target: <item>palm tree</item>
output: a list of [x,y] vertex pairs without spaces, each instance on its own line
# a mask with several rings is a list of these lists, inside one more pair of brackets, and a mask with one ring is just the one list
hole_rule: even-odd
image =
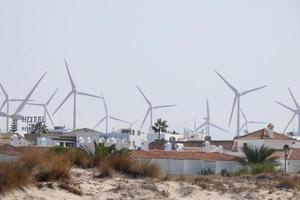
[[251,146],[245,145],[244,144],[243,150],[243,154],[244,152],[245,156],[238,159],[239,162],[244,165],[253,164],[268,164],[277,165],[277,161],[275,161],[279,158],[276,156],[272,156],[274,153],[275,151],[276,150],[268,147],[265,147],[264,145],[259,148]]
[[167,128],[168,128],[167,122],[166,120],[162,120],[160,117],[154,124],[154,126],[152,126],[152,130],[153,129],[155,133],[158,133],[158,140],[160,140],[160,136],[161,132],[167,132]]

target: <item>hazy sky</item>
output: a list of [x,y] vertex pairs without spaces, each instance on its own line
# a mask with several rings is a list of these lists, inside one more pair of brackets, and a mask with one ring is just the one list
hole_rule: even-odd
[[[45,102],[56,87],[61,87],[50,107],[52,113],[71,88],[63,62],[65,57],[68,61],[71,72],[79,90],[97,94],[103,90],[107,100],[111,115],[130,121],[139,120],[136,125],[140,125],[148,107],[134,85],[138,84],[155,105],[168,104],[178,104],[178,107],[154,112],[154,118],[161,117],[168,120],[171,129],[182,131],[184,127],[193,126],[195,116],[200,124],[205,113],[205,99],[210,98],[212,120],[221,126],[227,128],[234,94],[216,75],[214,70],[218,70],[234,85],[241,90],[245,90],[262,85],[267,84],[268,88],[244,97],[242,101],[242,106],[250,120],[273,121],[276,130],[282,131],[292,114],[276,104],[273,100],[279,100],[293,107],[292,101],[286,89],[289,84],[300,102],[300,1],[270,0],[251,0],[247,1],[235,0],[205,1],[195,0],[117,1],[78,1],[72,0],[30,1],[0,0],[0,80],[6,88],[11,97],[24,97],[43,73],[48,70],[47,76],[33,96],[36,102]],[[103,102],[87,97],[79,97],[78,102],[78,127],[93,127],[104,115]],[[70,128],[72,123],[72,101],[70,100],[54,117],[56,124],[65,124]],[[212,130],[212,137],[229,138],[235,135]],[[26,106],[23,114],[42,114],[42,110]],[[110,127],[121,127],[122,124],[112,122]],[[3,130],[5,120],[0,118],[0,124]],[[234,133],[236,119],[230,129]],[[255,130],[259,126],[249,126],[250,130]],[[104,131],[104,125],[98,129]]]

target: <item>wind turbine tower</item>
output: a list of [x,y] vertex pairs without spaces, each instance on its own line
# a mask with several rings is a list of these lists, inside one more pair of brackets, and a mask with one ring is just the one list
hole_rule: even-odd
[[175,107],[177,105],[167,105],[157,106],[153,106],[149,99],[148,99],[139,86],[136,86],[139,91],[145,100],[148,105],[148,110],[147,108],[146,114],[142,123],[140,127],[141,130],[145,122],[149,115],[150,113],[150,118],[149,131],[152,131],[153,119],[153,110],[155,110],[163,108],[171,107]]
[[205,133],[208,135],[206,136],[210,136],[210,126],[211,126],[220,130],[224,132],[228,133],[228,131],[211,122],[210,111],[209,102],[207,98],[206,104],[207,114],[206,112],[206,117],[204,117],[205,122],[196,129],[196,131],[197,131],[204,127],[205,125]]
[[53,115],[55,115],[58,110],[62,107],[69,98],[73,95],[73,130],[77,129],[76,128],[76,121],[77,113],[76,115],[77,107],[77,95],[87,96],[100,99],[103,98],[95,95],[82,92],[78,91],[76,88],[76,86],[73,80],[66,60],[64,60],[65,65],[68,75],[71,86],[71,90],[65,98],[57,108],[54,112]]
[[216,71],[215,71],[217,74],[225,83],[234,93],[235,97],[234,98],[233,104],[230,117],[229,126],[230,127],[233,115],[236,106],[237,108],[237,123],[236,136],[239,136],[240,134],[240,113],[241,97],[253,92],[267,87],[267,85],[259,87],[242,92],[240,92],[224,78],[221,74]]
[[245,127],[245,131],[248,132],[248,125],[251,124],[267,124],[267,122],[254,121],[248,120],[245,114],[242,109],[240,110],[243,118],[245,122],[244,121],[244,125],[243,123],[240,130],[241,133]]
[[118,121],[128,124],[129,126],[133,125],[133,124],[124,120],[120,119],[116,117],[111,116],[109,115],[109,111],[106,103],[105,98],[102,92],[102,97],[104,105],[105,111],[105,117],[100,120],[96,125],[94,128],[95,130],[105,119],[106,123],[106,133],[108,133],[108,127],[109,119],[116,120],[114,121]]

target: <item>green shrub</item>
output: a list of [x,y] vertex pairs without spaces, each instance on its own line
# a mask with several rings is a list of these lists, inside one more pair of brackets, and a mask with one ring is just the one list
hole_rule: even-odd
[[221,175],[222,176],[227,177],[231,177],[231,173],[226,170],[227,169],[222,169],[220,173]]
[[209,175],[213,175],[216,173],[214,171],[209,168],[205,169],[203,169],[199,172],[196,172],[200,175],[206,176]]
[[238,171],[233,174],[237,176],[246,175],[255,175],[264,173],[265,174],[273,174],[278,172],[278,171],[275,166],[271,163],[263,163],[259,164],[254,164],[246,166],[244,166],[238,170]]
[[274,165],[270,164],[254,164],[256,165],[252,165],[250,168],[250,171],[252,175],[255,175],[263,173],[272,173],[272,174],[277,172],[277,170],[276,170]]
[[249,175],[250,173],[249,167],[248,166],[244,166],[240,168],[238,168],[240,169],[233,174],[236,176]]
[[69,151],[71,149],[69,148],[60,146],[57,146],[49,148],[49,152],[59,154],[63,154]]

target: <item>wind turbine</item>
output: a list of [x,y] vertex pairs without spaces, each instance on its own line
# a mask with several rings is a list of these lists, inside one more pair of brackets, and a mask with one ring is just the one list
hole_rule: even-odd
[[106,133],[108,133],[108,127],[109,119],[122,122],[127,124],[131,126],[132,124],[133,126],[133,124],[124,120],[120,119],[116,117],[110,116],[109,113],[108,108],[106,103],[105,98],[102,92],[102,97],[105,110],[105,117],[100,120],[96,125],[94,128],[95,130],[105,119],[106,123]]
[[[25,99],[10,99],[8,94],[6,90],[4,88],[2,84],[0,82],[0,87],[5,97],[5,99],[2,104],[0,108],[0,111],[2,111],[2,110],[5,106],[6,104],[6,114],[9,115],[10,106],[10,102],[21,102]],[[8,134],[9,130],[9,118],[7,115],[6,120],[6,131]],[[33,100],[29,100],[27,101],[31,101]]]
[[54,123],[48,109],[48,106],[57,92],[59,88],[57,88],[46,103],[28,103],[28,105],[36,106],[41,107],[44,109],[44,115],[45,125],[46,123],[46,116],[47,118],[47,115],[50,120],[53,127],[54,127]]
[[240,129],[240,133],[245,127],[245,131],[248,132],[248,125],[251,124],[267,124],[267,122],[253,121],[249,121],[246,116],[242,109],[240,110],[243,118],[245,122],[244,123],[241,127]]
[[300,134],[300,107],[290,88],[288,87],[289,92],[292,98],[295,105],[296,109],[294,109],[278,101],[275,102],[282,106],[291,111],[292,113],[293,111],[293,115],[292,117],[288,123],[284,130],[284,132],[285,134],[289,126],[296,116],[298,116],[298,134]]
[[39,80],[34,86],[32,89],[21,103],[17,108],[15,112],[13,113],[15,114],[10,115],[9,112],[5,113],[6,112],[0,112],[0,117],[4,117],[9,118],[16,120],[21,120],[23,116],[19,114],[22,111],[29,100],[31,96],[38,86],[46,74],[45,72],[42,77]]
[[237,108],[237,128],[236,132],[237,136],[239,136],[240,130],[240,105],[241,97],[253,92],[267,87],[267,85],[266,85],[252,89],[242,92],[240,92],[225,79],[221,74],[216,71],[215,71],[217,74],[226,84],[234,93],[235,95],[232,108],[230,118],[229,125],[230,127],[233,115],[236,106]]
[[205,133],[208,135],[206,136],[210,136],[210,126],[211,126],[220,130],[224,132],[228,133],[228,131],[211,122],[210,111],[208,98],[206,102],[207,113],[206,117],[204,117],[205,122],[196,129],[196,131],[197,131],[205,126]]
[[161,108],[174,107],[177,105],[170,105],[156,106],[152,106],[152,104],[149,100],[145,95],[139,86],[136,86],[140,92],[147,103],[149,107],[148,108],[145,116],[141,126],[140,128],[141,130],[143,126],[149,114],[150,114],[150,129],[148,130],[152,130],[153,118],[153,110],[159,109]]
[[103,98],[95,95],[94,95],[82,92],[79,92],[76,88],[76,86],[73,80],[66,60],[64,60],[65,66],[67,70],[68,75],[71,85],[72,89],[71,90],[65,98],[57,108],[54,112],[53,115],[60,109],[69,98],[73,95],[74,100],[73,101],[73,128],[75,131],[76,127],[76,117],[77,99],[77,95],[90,96],[88,97],[99,98]]

